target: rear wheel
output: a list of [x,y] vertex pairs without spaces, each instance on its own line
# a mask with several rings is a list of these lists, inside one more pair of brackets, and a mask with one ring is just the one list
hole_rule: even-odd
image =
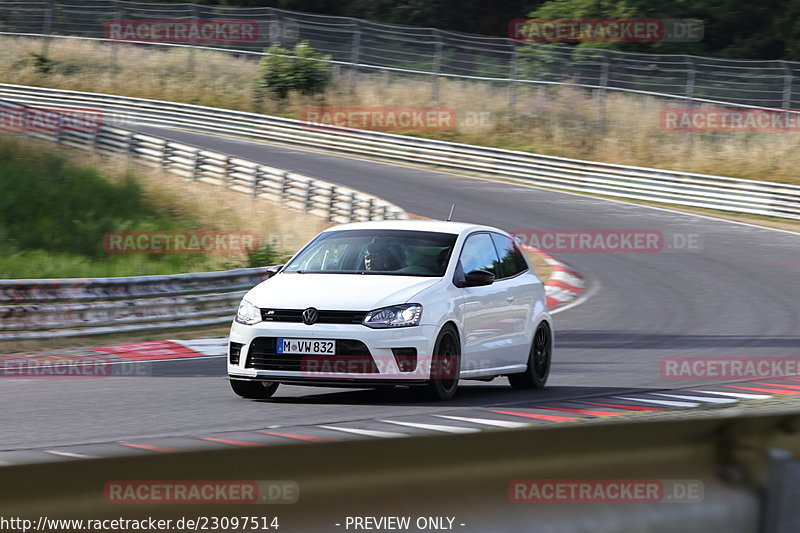
[[538,326],[532,342],[527,365],[527,370],[522,373],[509,375],[508,378],[512,387],[518,389],[538,389],[544,387],[548,377],[550,368],[552,352],[552,335],[549,325],[545,322],[541,322]]
[[275,382],[261,381],[247,381],[230,379],[230,384],[233,391],[241,397],[249,399],[266,399],[272,397],[278,388],[279,383]]
[[448,324],[441,331],[436,341],[432,358],[430,379],[426,387],[426,396],[435,400],[449,400],[453,398],[457,390],[460,372],[460,344],[457,332],[453,326]]

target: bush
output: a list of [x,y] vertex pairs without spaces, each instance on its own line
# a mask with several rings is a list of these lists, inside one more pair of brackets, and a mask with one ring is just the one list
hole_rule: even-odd
[[260,62],[260,71],[256,86],[256,98],[260,100],[268,92],[274,94],[284,100],[292,90],[300,91],[304,94],[314,94],[323,91],[330,82],[329,66],[325,61],[331,60],[331,56],[320,53],[310,46],[306,41],[297,44],[292,51],[280,47],[276,45],[264,50],[267,55]]

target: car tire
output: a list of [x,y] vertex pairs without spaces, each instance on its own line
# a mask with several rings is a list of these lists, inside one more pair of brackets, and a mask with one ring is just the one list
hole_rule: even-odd
[[539,389],[544,387],[549,375],[552,353],[552,334],[548,323],[543,321],[537,328],[532,341],[527,364],[527,368],[525,372],[517,374],[512,374],[508,376],[509,381],[512,387],[516,389]]
[[243,398],[252,399],[267,399],[273,396],[280,384],[276,382],[260,381],[249,381],[230,379],[230,384],[234,393]]
[[456,392],[460,375],[460,365],[461,361],[459,336],[455,328],[448,323],[440,332],[435,343],[431,363],[431,377],[425,389],[425,394],[429,399],[444,401],[452,399]]

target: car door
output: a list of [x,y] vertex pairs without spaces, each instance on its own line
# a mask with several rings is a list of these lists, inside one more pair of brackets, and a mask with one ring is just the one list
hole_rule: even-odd
[[495,282],[498,289],[503,291],[504,300],[508,306],[505,323],[511,344],[498,355],[503,357],[503,365],[523,364],[527,362],[532,334],[532,316],[534,300],[537,294],[537,279],[523,274],[529,270],[527,262],[511,238],[497,233],[490,233],[499,257],[500,279]]
[[[510,348],[513,342],[508,333],[509,308],[504,289],[493,283],[485,286],[462,288],[462,310],[465,344],[462,350],[462,373],[466,378],[471,372],[501,366],[508,357],[501,352]],[[459,267],[465,274],[473,270],[486,270],[500,277],[499,259],[491,237],[487,231],[470,235],[465,241],[459,260]]]

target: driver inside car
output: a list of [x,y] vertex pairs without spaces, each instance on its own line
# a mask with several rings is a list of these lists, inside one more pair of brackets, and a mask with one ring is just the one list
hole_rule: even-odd
[[398,262],[386,246],[378,244],[378,245],[373,244],[364,250],[364,266],[366,271],[389,271],[396,270],[399,266]]

